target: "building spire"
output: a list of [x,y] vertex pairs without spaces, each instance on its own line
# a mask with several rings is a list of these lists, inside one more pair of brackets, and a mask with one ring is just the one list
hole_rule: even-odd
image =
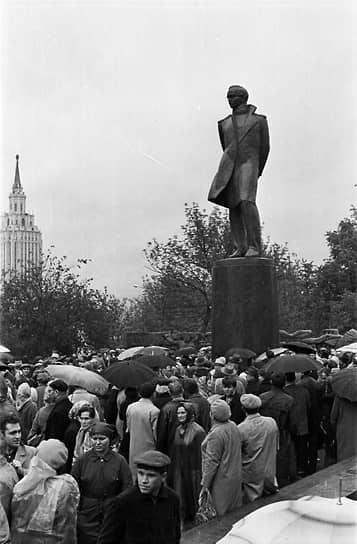
[[12,190],[12,192],[22,192],[22,188],[20,178],[19,170],[19,166],[18,162],[19,160],[19,156],[17,153],[16,158],[16,163],[15,176],[13,185]]

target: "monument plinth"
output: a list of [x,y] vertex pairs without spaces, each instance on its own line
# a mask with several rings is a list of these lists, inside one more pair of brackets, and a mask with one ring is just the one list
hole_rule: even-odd
[[278,346],[279,336],[277,290],[274,265],[272,259],[259,257],[244,257],[242,258],[230,258],[218,261],[213,268],[213,319],[212,328],[213,352],[214,356],[224,355],[229,348],[236,347],[242,347],[251,349],[259,354],[269,347]]

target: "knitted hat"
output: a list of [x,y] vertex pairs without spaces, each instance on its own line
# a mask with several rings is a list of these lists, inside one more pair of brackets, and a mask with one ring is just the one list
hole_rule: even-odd
[[256,409],[261,407],[262,403],[261,399],[257,396],[252,394],[242,394],[240,398],[241,405],[245,408],[250,409]]
[[216,421],[221,422],[225,422],[229,420],[231,416],[231,411],[229,406],[225,401],[221,399],[217,399],[212,403],[211,408],[211,412],[212,416]]
[[37,449],[37,456],[40,458],[51,467],[56,470],[62,467],[66,463],[68,456],[68,451],[65,445],[60,441],[56,439],[50,439],[41,442]]
[[96,422],[91,429],[91,434],[92,436],[97,434],[99,435],[103,435],[107,437],[111,440],[114,436],[115,432],[114,426],[103,422]]

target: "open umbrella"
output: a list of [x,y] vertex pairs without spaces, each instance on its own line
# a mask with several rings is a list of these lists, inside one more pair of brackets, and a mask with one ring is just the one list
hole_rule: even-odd
[[264,366],[264,370],[271,372],[279,372],[283,373],[294,372],[304,372],[312,370],[319,370],[323,367],[321,364],[315,361],[307,355],[303,354],[297,354],[293,355],[285,355],[279,356],[271,360]]
[[176,352],[176,356],[182,356],[186,355],[187,356],[191,355],[196,354],[198,350],[195,347],[191,346],[186,346],[181,348]]
[[321,497],[313,497],[309,496],[298,500],[277,502],[258,509],[236,523],[231,530],[223,539],[219,540],[216,544],[294,544],[298,543],[311,544],[351,544],[356,541],[357,519],[357,503],[350,499],[344,498],[340,501]]
[[132,360],[130,361],[121,361],[111,364],[108,368],[104,370],[103,375],[108,381],[120,389],[128,387],[137,387],[148,381],[151,381],[156,375],[154,371],[147,366],[144,365],[137,360]]
[[152,369],[157,368],[164,368],[168,365],[173,365],[173,367],[176,363],[172,359],[165,355],[139,355],[132,360],[136,361],[147,366]]
[[[264,352],[258,356],[254,364],[259,368],[262,364],[266,363],[268,359],[266,351]],[[273,353],[275,357],[279,356],[287,352],[289,348],[283,347],[279,347],[275,348],[272,348],[268,350],[272,352]]]
[[165,356],[168,352],[168,348],[157,346],[151,345],[153,346],[147,346],[143,348],[134,355],[138,355],[143,356],[141,355],[150,356],[154,356],[161,355]]
[[118,361],[121,361],[132,358],[132,357],[143,349],[144,349],[144,346],[139,346],[137,347],[132,347],[122,351],[118,357]]
[[0,345],[0,353],[9,353],[10,351],[11,350],[6,347],[2,345]]
[[353,329],[350,329],[339,339],[335,347],[338,349],[343,346],[344,346],[348,345],[357,341],[357,330]]
[[1,352],[3,353],[0,353],[0,361],[3,362],[11,362],[15,359],[14,356],[9,353],[5,352]]
[[310,345],[304,342],[300,341],[288,341],[282,343],[282,346],[296,353],[309,354],[315,353],[316,350]]
[[337,348],[337,352],[343,353],[347,352],[348,353],[357,353],[357,342],[353,342],[353,343],[346,345],[343,346],[339,348]]
[[348,399],[352,402],[357,402],[357,366],[352,366],[339,371],[333,374],[331,382],[332,389],[337,396]]
[[61,379],[69,385],[74,385],[82,387],[91,393],[98,395],[103,395],[108,391],[109,382],[100,375],[90,370],[81,367],[77,367],[69,365],[61,365],[49,364],[46,368],[51,377]]
[[227,359],[232,356],[236,354],[238,354],[241,358],[246,359],[256,358],[256,353],[253,351],[249,349],[245,348],[234,347],[227,350],[225,357]]

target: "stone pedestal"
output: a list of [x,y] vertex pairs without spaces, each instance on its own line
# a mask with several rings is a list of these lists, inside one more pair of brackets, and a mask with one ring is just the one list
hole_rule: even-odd
[[231,258],[218,261],[215,265],[213,271],[213,321],[212,325],[213,343],[213,356],[224,355],[229,348],[236,347],[250,348],[258,354],[262,353],[268,346],[272,347],[277,346],[279,341],[278,304],[275,272],[272,259],[264,258],[246,257],[248,258]]

